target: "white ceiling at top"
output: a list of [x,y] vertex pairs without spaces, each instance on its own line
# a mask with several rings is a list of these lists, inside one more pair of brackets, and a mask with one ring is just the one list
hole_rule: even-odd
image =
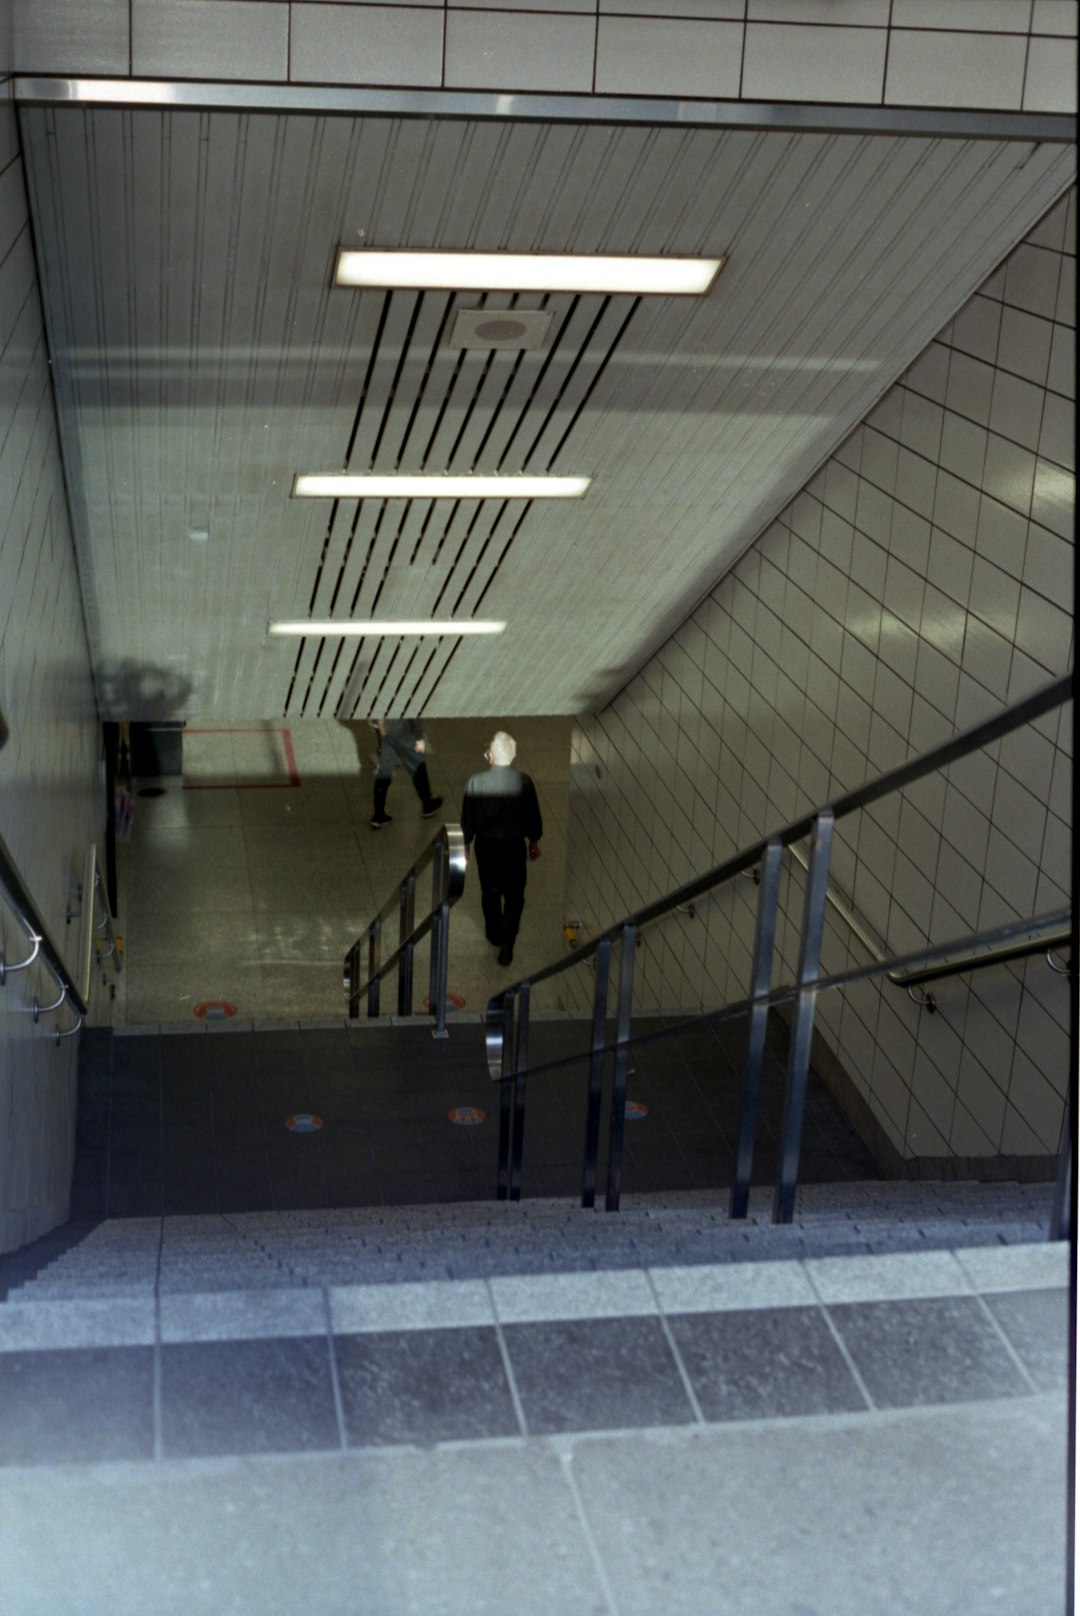
[[[511,120],[28,105],[20,116],[81,569],[105,716],[203,720],[422,712],[434,717],[581,712],[614,692],[733,562],[1075,176],[1072,145],[912,134],[625,126]],[[704,298],[335,289],[331,275],[339,246],[727,256],[727,265]],[[588,475],[592,484],[582,500],[306,500],[290,497],[296,473],[348,471]],[[505,619],[504,635],[463,639],[270,639],[271,618]],[[540,349],[454,346],[459,310],[551,311]]]

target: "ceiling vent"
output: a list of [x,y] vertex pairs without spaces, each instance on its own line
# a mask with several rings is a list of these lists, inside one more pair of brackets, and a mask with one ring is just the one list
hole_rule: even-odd
[[514,350],[542,349],[552,322],[552,311],[529,310],[467,309],[458,311],[447,345],[453,349]]

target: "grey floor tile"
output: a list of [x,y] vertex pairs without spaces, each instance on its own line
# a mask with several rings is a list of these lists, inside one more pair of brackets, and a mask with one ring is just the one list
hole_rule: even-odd
[[1064,1289],[1017,1291],[985,1297],[986,1304],[998,1322],[1040,1391],[1051,1391],[1063,1388],[1068,1384],[1069,1364],[1069,1292]]
[[480,1449],[370,1450],[339,1455],[115,1468],[106,1475],[71,1469],[55,1474],[0,1476],[0,1555],[7,1606],[13,1616],[251,1616],[502,1616],[606,1616],[610,1609],[559,1458],[542,1445],[515,1444]]
[[352,1447],[514,1436],[521,1433],[493,1328],[466,1326],[447,1330],[413,1330],[335,1337],[335,1352],[348,1441]]
[[696,1418],[659,1320],[639,1317],[508,1325],[503,1329],[512,1369],[530,1434],[599,1430],[687,1423]]
[[820,1310],[795,1306],[748,1311],[674,1316],[668,1322],[705,1419],[713,1421],[828,1413],[865,1409],[866,1403]]
[[338,1449],[340,1441],[333,1396],[328,1345],[325,1337],[168,1344],[162,1347],[162,1438],[165,1457],[183,1457]]
[[0,1355],[0,1465],[30,1465],[149,1459],[153,1453],[152,1373],[153,1351],[148,1347],[106,1347],[7,1353]]
[[956,1297],[830,1306],[829,1312],[877,1408],[894,1408],[1018,1395],[1030,1390],[975,1298]]
[[574,1445],[572,1467],[591,1532],[621,1616],[972,1616],[995,1610],[1014,1616],[1051,1616],[1065,1610],[1066,1400],[1058,1396],[877,1416],[863,1416],[594,1439]]

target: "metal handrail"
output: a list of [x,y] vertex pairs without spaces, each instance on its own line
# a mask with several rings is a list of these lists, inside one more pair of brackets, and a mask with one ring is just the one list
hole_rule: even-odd
[[[836,821],[952,763],[1061,705],[1072,695],[1072,674],[1057,679],[1000,713],[811,812],[639,910],[544,969],[490,997],[485,1018],[487,1064],[492,1079],[502,1085],[497,1198],[519,1198],[526,1081],[532,1070],[527,1062],[528,1006],[532,987],[596,956],[592,1046],[559,1064],[589,1061],[582,1205],[593,1206],[603,1072],[609,1055],[614,1055],[606,1208],[618,1210],[626,1079],[631,1038],[630,1014],[635,946],[641,926],[744,872],[759,866],[759,896],[750,996],[742,1003],[699,1019],[718,1020],[749,1013],[749,1032],[741,1098],[731,1216],[746,1216],[768,1009],[781,1002],[794,1002],[778,1175],[773,1212],[776,1222],[790,1222],[793,1211],[816,997],[820,990],[916,966],[1006,940],[989,934],[827,977],[819,969],[833,834]],[[796,982],[773,992],[771,976],[783,850],[808,835],[812,837]],[[605,1038],[612,949],[620,944],[618,1003],[613,1040]],[[1018,922],[1002,931],[1031,933],[1036,926],[1072,926],[1068,910],[1053,916]]]
[[[972,937],[961,949],[956,958],[923,968],[914,966],[904,970],[890,969],[885,977],[891,984],[905,988],[912,1000],[932,1014],[936,1009],[936,998],[932,993],[916,996],[912,989],[923,984],[1043,952],[1049,953],[1072,938],[1072,923],[1070,915],[1064,924],[1030,923],[1031,938],[1018,942],[1000,941],[994,947],[983,948]],[[845,899],[830,886],[825,901],[842,919],[876,962],[885,963],[889,957],[887,948],[872,937]],[[793,846],[787,851],[808,872],[808,863],[800,848]]]
[[67,1000],[74,1008],[78,1017],[75,1026],[62,1033],[56,1032],[55,1039],[74,1035],[82,1026],[86,1015],[88,994],[81,991],[74,981],[34,902],[4,841],[0,837],[0,881],[9,905],[33,946],[32,951],[26,959],[15,965],[8,963],[0,953],[0,986],[4,985],[8,976],[27,968],[40,956],[61,990],[59,998],[52,1004],[43,1007],[35,996],[33,1016],[35,1023],[43,1015],[59,1009]]
[[[114,974],[119,975],[122,969],[122,962],[105,893],[96,844],[91,844],[86,855],[83,880],[78,890],[77,899],[84,904],[89,901],[91,910],[85,920],[82,935],[82,952],[80,962],[80,977],[82,997],[88,1001],[94,964],[112,958]],[[83,916],[83,911],[72,909],[69,904],[65,917],[68,923]],[[95,950],[95,939],[104,932],[108,946],[103,950]],[[102,919],[96,920],[95,909],[100,898]]]
[[[984,951],[972,947],[961,952],[957,958],[923,969],[896,970],[888,972],[888,981],[911,989],[917,985],[1039,953],[1050,953],[1056,948],[1073,940],[1072,914],[1066,910],[1064,921],[1052,917],[1044,917],[1030,923],[1031,937],[1011,944],[1005,941]],[[935,1008],[932,994],[924,1001],[929,1009]]]
[[[398,975],[397,1014],[404,1016],[412,1015],[413,960],[416,944],[431,931],[432,937],[429,977],[429,1006],[435,1018],[434,1036],[445,1038],[449,912],[463,892],[467,867],[466,845],[460,824],[444,824],[367,928],[368,973],[366,980],[360,983],[360,956],[364,938],[358,938],[344,958],[344,983],[350,1019],[358,1019],[361,995],[367,994],[368,1017],[379,1016],[381,980],[396,968]],[[432,866],[432,907],[418,924],[415,920],[415,895],[417,878],[430,862]],[[399,917],[399,945],[384,963],[381,958],[382,926],[396,909]]]
[[[869,929],[859,920],[850,904],[830,886],[825,901],[844,921],[874,959],[882,963],[888,956],[888,949],[870,934]],[[809,872],[809,863],[798,846],[791,846],[787,850],[805,872]]]

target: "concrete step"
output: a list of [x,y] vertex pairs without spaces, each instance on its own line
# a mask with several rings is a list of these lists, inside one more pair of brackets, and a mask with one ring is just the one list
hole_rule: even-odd
[[767,1261],[1040,1242],[1048,1235],[1053,1187],[1045,1184],[876,1183],[810,1186],[799,1191],[793,1223],[782,1227],[771,1223],[772,1191],[753,1190],[747,1219],[730,1221],[724,1192],[627,1197],[619,1214],[587,1211],[567,1201],[532,1201],[198,1216],[108,1221],[9,1295],[12,1301],[132,1297],[149,1295],[466,1278],[680,1264]]

